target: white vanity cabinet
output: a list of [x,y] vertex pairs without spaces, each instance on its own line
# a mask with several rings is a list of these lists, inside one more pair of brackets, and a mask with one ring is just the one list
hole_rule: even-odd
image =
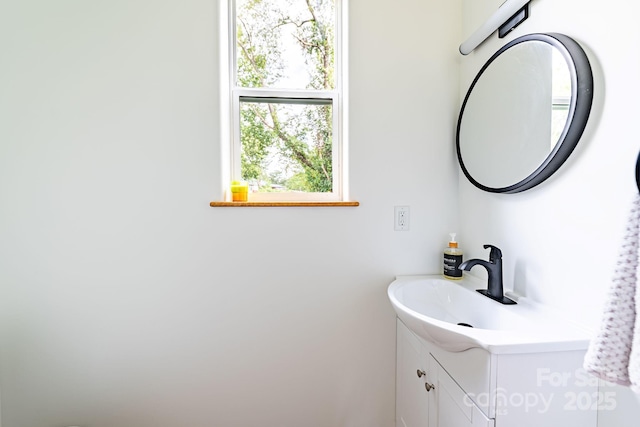
[[600,403],[598,398],[597,381],[586,374],[581,368],[584,351],[560,351],[556,352],[493,354],[481,348],[473,348],[459,352],[446,351],[434,344],[417,336],[397,319],[397,376],[396,399],[396,427],[526,427],[531,426],[596,427],[597,408]]
[[486,417],[485,415],[448,373],[444,369],[432,355],[429,356],[430,363],[429,376],[433,381],[432,388],[430,394],[430,404],[433,409],[430,413],[429,424],[424,424],[429,426],[452,427],[494,427],[494,420]]
[[416,336],[398,320],[397,325],[397,367],[396,404],[396,427],[424,427],[429,426],[452,427],[494,427],[494,421],[486,417],[482,412],[468,397],[464,391],[429,352],[428,347],[425,342]]
[[427,354],[422,342],[398,320],[397,328],[396,409],[396,427],[420,427],[429,425],[429,394],[427,390],[427,377],[426,373],[430,371],[429,360],[425,355]]

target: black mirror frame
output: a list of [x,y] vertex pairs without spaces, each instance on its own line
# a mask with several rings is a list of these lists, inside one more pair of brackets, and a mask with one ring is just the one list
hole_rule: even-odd
[[[462,170],[469,181],[475,186],[487,192],[500,193],[515,193],[527,190],[538,185],[547,179],[560,168],[573,151],[581,137],[586,126],[590,114],[593,98],[593,77],[590,63],[586,54],[580,45],[570,37],[557,33],[533,33],[515,39],[504,46],[493,55],[480,70],[471,85],[466,95],[461,108],[458,120],[456,134],[456,148],[458,160]],[[527,41],[540,41],[545,42],[558,49],[569,64],[572,88],[572,96],[567,121],[557,143],[552,151],[537,169],[524,179],[510,186],[498,188],[488,187],[477,181],[471,176],[464,164],[460,149],[460,130],[464,111],[468,100],[476,84],[484,72],[499,55],[514,46]]]

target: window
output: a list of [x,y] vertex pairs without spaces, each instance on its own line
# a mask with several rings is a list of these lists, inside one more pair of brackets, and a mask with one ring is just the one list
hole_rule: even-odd
[[552,53],[551,61],[552,101],[551,132],[550,149],[553,150],[555,146],[559,141],[568,119],[571,101],[571,84],[572,80],[567,62],[558,49],[551,49]]
[[249,185],[249,201],[341,201],[345,199],[344,113],[343,84],[342,11],[344,0],[229,0],[230,98],[230,180],[246,181]]

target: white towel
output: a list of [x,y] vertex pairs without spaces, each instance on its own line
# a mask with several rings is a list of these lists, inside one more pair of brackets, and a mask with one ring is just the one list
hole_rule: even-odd
[[615,270],[613,280],[605,301],[599,332],[591,341],[584,360],[584,368],[597,377],[612,383],[630,386],[634,391],[640,393],[640,316],[635,315],[640,311],[636,305],[640,302],[638,294],[640,288],[637,284],[638,250],[640,227],[640,194],[635,196],[629,216],[624,238]]

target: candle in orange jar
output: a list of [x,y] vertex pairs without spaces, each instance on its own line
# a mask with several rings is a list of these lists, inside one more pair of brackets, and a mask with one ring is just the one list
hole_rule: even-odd
[[237,202],[243,202],[248,200],[248,185],[246,182],[236,181],[232,181],[231,184],[232,201]]

